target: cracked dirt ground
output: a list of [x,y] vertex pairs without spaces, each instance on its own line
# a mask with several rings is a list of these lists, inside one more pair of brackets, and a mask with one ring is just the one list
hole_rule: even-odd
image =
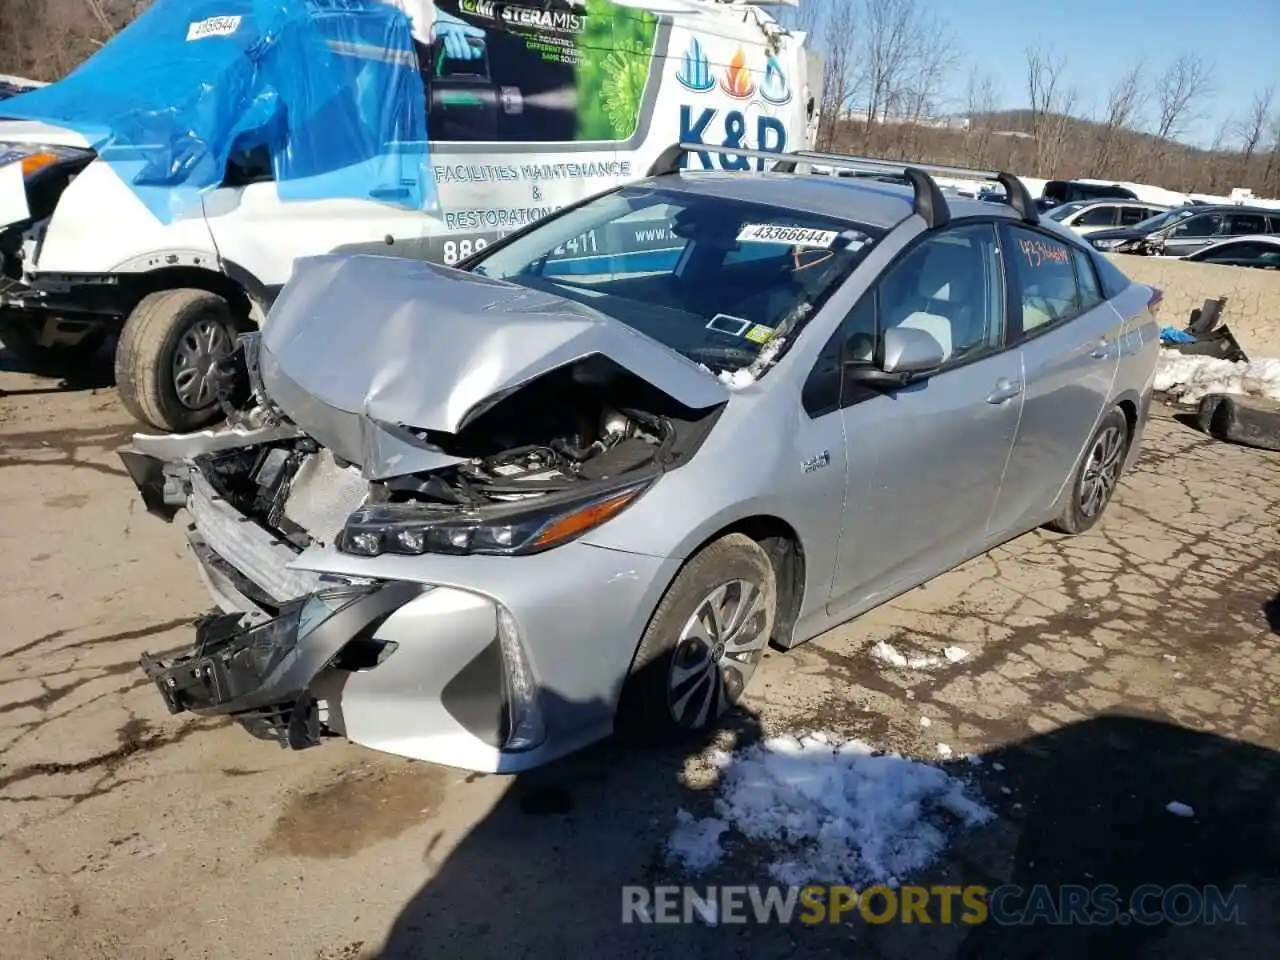
[[[787,956],[825,953],[882,958],[1150,956],[1193,959],[1275,955],[1280,883],[1280,750],[1279,456],[1212,442],[1162,414],[1150,427],[1147,452],[1099,531],[1079,539],[1032,533],[792,653],[770,655],[759,673],[742,735],[821,728],[936,760],[940,743],[985,761],[967,770],[999,817],[993,826],[962,838],[930,875],[968,883],[1242,883],[1249,887],[1249,927],[1029,931],[896,926],[659,928],[620,925],[620,884],[667,882],[677,876],[661,857],[677,808],[706,809],[697,755],[662,751],[628,755],[608,746],[529,778],[481,777],[385,757],[337,742],[297,755],[255,741],[228,724],[170,717],[135,667],[141,651],[167,652],[188,643],[188,621],[208,606],[175,527],[144,515],[113,452],[132,430],[112,391],[14,373],[0,353],[0,527],[5,586],[0,596],[0,949],[5,958],[302,958],[536,956]],[[968,658],[913,672],[869,656],[879,640],[910,656],[961,646]],[[716,875],[720,882],[767,883],[758,865],[739,859]],[[1188,821],[1163,812],[1173,799],[1197,810]]]

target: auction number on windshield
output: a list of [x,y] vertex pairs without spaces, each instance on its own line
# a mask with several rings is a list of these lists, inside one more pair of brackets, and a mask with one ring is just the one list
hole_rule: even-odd
[[448,240],[443,243],[443,258],[445,265],[452,265],[486,248],[488,244],[487,240],[483,237],[474,239]]
[[593,229],[567,241],[553,249],[551,256],[560,257],[584,255],[598,252],[597,232]]

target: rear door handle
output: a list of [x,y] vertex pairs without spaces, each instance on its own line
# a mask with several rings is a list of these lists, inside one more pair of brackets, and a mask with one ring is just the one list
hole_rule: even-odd
[[987,403],[1001,404],[1020,395],[1022,388],[1020,383],[1011,381],[1006,378],[1000,378],[997,382],[995,388],[987,398]]
[[1096,359],[1105,359],[1109,357],[1111,344],[1104,339],[1099,341],[1092,350],[1090,356]]

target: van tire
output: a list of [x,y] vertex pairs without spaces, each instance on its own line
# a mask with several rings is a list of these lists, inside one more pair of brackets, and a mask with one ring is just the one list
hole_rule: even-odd
[[38,320],[25,319],[21,311],[0,311],[0,341],[8,351],[23,361],[32,373],[47,375],[65,375],[81,369],[96,356],[107,338],[106,328],[88,331],[78,343],[45,345],[39,343]]
[[[186,288],[155,292],[143,298],[133,310],[122,329],[115,356],[115,376],[121,402],[133,417],[160,430],[177,433],[193,431],[222,419],[223,413],[216,394],[205,385],[210,379],[210,363],[233,352],[238,328],[229,304],[222,296],[200,289]],[[181,386],[177,368],[180,358],[193,373]],[[180,395],[180,386],[187,390],[187,399]]]

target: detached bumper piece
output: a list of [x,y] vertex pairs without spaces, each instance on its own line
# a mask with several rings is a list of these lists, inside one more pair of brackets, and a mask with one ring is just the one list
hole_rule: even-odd
[[1200,429],[1219,440],[1271,451],[1280,451],[1280,402],[1262,398],[1224,394],[1209,394],[1200,401],[1197,413]]
[[320,744],[322,732],[317,701],[310,691],[315,678],[338,663],[345,648],[352,643],[367,644],[380,624],[393,612],[418,595],[423,588],[415,584],[397,582],[374,586],[335,587],[286,603],[277,618],[247,626],[245,615],[220,613],[198,622],[195,648],[189,653],[164,662],[146,653],[140,659],[141,669],[156,685],[171,714],[189,711],[204,716],[230,716],[255,737],[297,750]]

